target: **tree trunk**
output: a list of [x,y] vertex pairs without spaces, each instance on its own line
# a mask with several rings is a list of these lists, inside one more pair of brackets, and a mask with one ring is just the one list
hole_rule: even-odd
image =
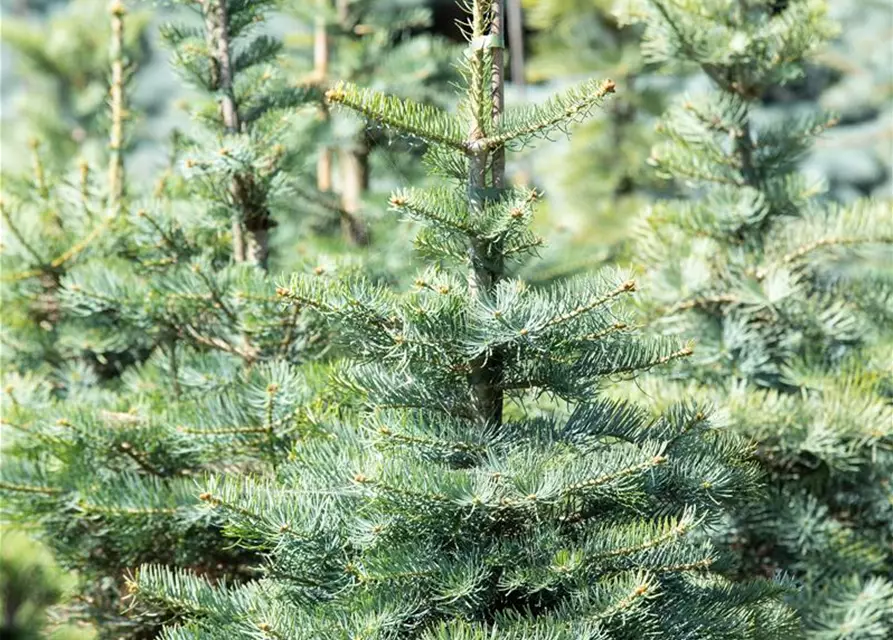
[[[233,177],[230,192],[236,209],[232,219],[233,255],[236,262],[252,262],[263,269],[267,269],[269,230],[273,225],[265,206],[254,201],[251,175],[238,174]],[[212,53],[212,77],[216,82],[220,98],[221,115],[226,133],[233,136],[242,130],[233,85],[232,57],[229,36],[229,18],[225,0],[204,0],[205,23],[209,46]]]
[[[469,164],[468,191],[471,215],[481,215],[488,200],[499,198],[505,186],[505,153],[503,147],[489,148],[480,144],[504,110],[503,14],[501,0],[475,0],[472,9],[472,54],[470,64],[470,111],[472,115],[468,143],[470,153]],[[502,425],[504,394],[501,387],[503,374],[502,355],[498,350],[481,356],[472,362],[469,377],[475,410],[480,422],[487,425]],[[501,247],[494,245],[493,241],[475,239],[469,245],[469,288],[472,295],[485,300],[491,299],[499,282],[504,276]],[[492,49],[492,66],[489,70],[485,68],[484,46]],[[489,83],[482,75],[490,71]],[[488,102],[492,105],[488,113],[485,108]],[[484,33],[487,23],[490,31]]]
[[[328,0],[317,0],[319,11],[315,22],[313,54],[314,58],[314,71],[313,79],[325,91],[328,73],[329,51],[329,44],[324,11],[327,7]],[[326,193],[332,191],[332,154],[330,149],[326,147],[320,147],[317,162],[317,187],[320,192]],[[319,118],[325,122],[330,116],[324,100],[320,106]]]
[[370,240],[368,228],[359,214],[362,203],[362,196],[367,191],[369,183],[369,175],[368,162],[369,150],[364,144],[356,147],[341,149],[340,157],[342,219],[342,228],[346,239],[352,244],[358,246],[365,246],[369,244]]

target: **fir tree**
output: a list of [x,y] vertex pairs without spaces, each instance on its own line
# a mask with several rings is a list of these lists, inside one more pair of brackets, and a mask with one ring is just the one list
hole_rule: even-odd
[[[128,58],[123,4],[114,1],[108,10],[109,28],[105,33],[107,57],[104,68],[113,70],[106,87],[110,108],[109,134],[105,142],[107,152],[90,161],[82,157],[73,170],[70,162],[48,161],[56,147],[50,134],[48,146],[32,138],[30,172],[4,167],[4,194],[0,206],[4,235],[2,258],[4,294],[9,303],[3,306],[4,344],[4,369],[53,375],[62,386],[83,376],[78,363],[89,360],[103,368],[117,369],[120,351],[110,344],[96,344],[89,328],[64,314],[60,301],[60,283],[72,267],[94,255],[107,255],[114,244],[114,230],[119,225],[125,179],[123,156],[128,139],[124,134],[131,117],[125,96],[132,68]],[[96,165],[103,161],[108,164],[105,171]]]
[[891,494],[893,427],[891,373],[893,274],[890,270],[893,227],[889,202],[867,201],[844,207],[820,201],[821,185],[810,184],[796,169],[812,140],[834,122],[827,116],[788,119],[776,124],[762,123],[755,112],[762,95],[777,85],[799,78],[808,57],[832,31],[823,2],[805,0],[784,2],[715,0],[708,2],[654,0],[631,3],[630,15],[646,24],[643,52],[651,62],[696,65],[713,81],[714,93],[686,99],[668,112],[661,128],[664,142],[655,149],[651,160],[661,173],[692,189],[691,199],[658,203],[648,212],[640,229],[640,254],[651,295],[643,308],[648,321],[665,335],[698,339],[694,355],[662,381],[652,380],[645,390],[670,402],[682,395],[718,405],[735,430],[756,442],[758,458],[771,480],[769,499],[735,513],[727,539],[740,553],[738,571],[745,576],[786,571],[797,577],[803,586],[796,603],[810,638],[878,638],[893,635],[893,575]]
[[[271,212],[271,201],[287,192],[290,181],[286,170],[292,157],[284,143],[289,131],[286,111],[306,102],[310,96],[310,88],[291,86],[273,64],[283,46],[278,39],[252,31],[274,3],[270,2],[229,2],[225,0],[204,0],[198,3],[188,3],[199,15],[201,27],[190,24],[168,24],[161,35],[173,49],[175,65],[188,81],[214,98],[194,114],[208,125],[208,132],[194,136],[186,161],[191,185],[202,184],[203,188],[194,190],[193,195],[205,199],[212,208],[232,216],[232,255],[236,262],[249,262],[266,268],[269,256],[269,233],[277,223]],[[212,137],[220,139],[221,145],[212,144]]]
[[[777,598],[786,588],[769,582],[730,583],[714,571],[723,562],[706,536],[725,506],[753,493],[756,479],[744,445],[725,434],[700,406],[680,404],[655,421],[635,406],[594,396],[601,382],[688,356],[690,350],[669,340],[644,341],[628,328],[628,299],[636,284],[611,270],[546,289],[534,289],[511,275],[513,268],[539,244],[528,228],[537,193],[505,184],[504,153],[586,117],[615,89],[612,82],[589,81],[535,109],[504,110],[500,4],[483,0],[470,3],[469,50],[464,62],[465,94],[456,115],[347,84],[329,90],[328,101],[428,145],[427,160],[448,182],[432,189],[399,191],[389,200],[394,209],[422,225],[416,244],[431,260],[408,293],[398,293],[362,278],[292,277],[277,293],[285,308],[310,307],[333,325],[349,358],[336,380],[341,390],[364,400],[358,410],[334,405],[338,415],[322,416],[275,469],[234,476],[214,472],[201,479],[203,508],[193,517],[220,520],[238,548],[257,550],[264,556],[258,580],[239,587],[155,564],[141,568],[130,585],[136,602],[177,619],[167,638],[575,638],[791,638],[793,619]],[[545,395],[569,402],[569,409],[536,400]],[[290,416],[294,396],[277,405]]]
[[[46,180],[42,164],[35,164],[34,186],[9,193],[4,202],[4,326],[3,467],[4,519],[35,528],[63,566],[79,570],[80,595],[68,615],[96,623],[103,638],[153,638],[164,619],[128,610],[121,598],[126,572],[149,560],[193,568],[215,578],[245,579],[253,552],[232,548],[221,538],[219,521],[195,514],[192,476],[211,469],[232,471],[274,465],[286,454],[278,433],[293,433],[312,406],[310,390],[291,366],[323,348],[322,336],[295,309],[282,310],[271,282],[259,265],[237,260],[241,246],[229,228],[232,218],[254,235],[247,256],[260,264],[263,248],[260,226],[245,211],[275,215],[288,192],[286,145],[274,144],[282,133],[282,113],[308,92],[304,88],[283,87],[268,69],[256,69],[278,45],[263,37],[242,48],[238,40],[223,63],[221,34],[239,35],[260,16],[258,3],[204,4],[197,28],[169,27],[166,32],[177,48],[175,61],[186,75],[219,90],[220,66],[231,65],[231,91],[218,91],[215,102],[196,111],[215,133],[199,128],[183,142],[193,155],[181,164],[193,173],[188,182],[173,166],[149,196],[126,175],[122,147],[127,133],[125,76],[121,45],[125,15],[121,3],[111,4],[110,158],[107,172],[85,165],[78,188]],[[199,407],[215,407],[214,420],[199,419]],[[241,131],[227,131],[226,120],[238,115]]]

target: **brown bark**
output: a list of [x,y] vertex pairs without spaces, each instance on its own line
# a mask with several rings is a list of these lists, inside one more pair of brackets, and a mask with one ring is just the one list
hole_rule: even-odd
[[[274,225],[264,204],[256,196],[251,174],[242,173],[234,176],[229,190],[236,208],[232,219],[233,253],[236,262],[251,262],[266,270],[269,251],[269,229]],[[220,101],[221,116],[226,133],[232,135],[241,132],[240,117],[233,84],[232,57],[229,33],[229,17],[224,0],[205,0],[203,5],[208,42],[212,58],[212,77],[216,82],[216,88],[221,96]]]
[[368,160],[369,150],[364,145],[353,148],[341,149],[340,156],[341,191],[342,215],[341,223],[345,238],[352,244],[358,246],[365,246],[369,244],[370,238],[367,226],[359,215],[362,203],[362,196],[368,188],[369,180],[368,169]]

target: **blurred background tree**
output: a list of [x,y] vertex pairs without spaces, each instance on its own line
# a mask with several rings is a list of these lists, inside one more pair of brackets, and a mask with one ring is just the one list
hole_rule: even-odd
[[89,627],[69,625],[53,617],[49,609],[70,596],[76,580],[59,569],[50,553],[23,533],[5,530],[0,533],[0,610],[3,616],[0,626],[0,639],[9,640],[90,640],[94,635]]
[[[7,76],[12,86],[4,89],[2,147],[8,171],[10,158],[18,157],[17,150],[25,149],[28,138],[40,141],[47,171],[56,172],[69,167],[72,159],[79,156],[96,160],[104,157],[109,120],[107,105],[109,84],[108,23],[107,2],[94,0],[75,0],[56,7],[41,20],[33,14],[33,9],[20,10],[17,15],[4,15],[0,41],[5,49],[13,71]],[[124,35],[123,44],[128,76],[152,59],[152,47],[149,38],[151,12],[139,11],[129,17]]]
[[560,84],[590,74],[613,78],[618,86],[618,95],[605,112],[576,128],[570,141],[552,156],[539,160],[536,176],[552,183],[550,204],[562,210],[561,222],[577,238],[568,245],[576,248],[573,261],[562,258],[564,265],[592,265],[602,261],[624,260],[629,233],[629,224],[644,204],[666,185],[645,165],[653,139],[653,120],[661,113],[670,82],[655,79],[655,69],[645,64],[639,49],[639,28],[619,23],[613,12],[614,0],[524,0],[526,23],[531,30],[532,52],[527,69],[527,78],[531,83]]
[[645,380],[634,392],[667,404],[684,396],[714,405],[727,417],[729,429],[751,440],[768,482],[765,499],[733,512],[725,538],[739,557],[736,575],[788,573],[802,582],[801,590],[793,600],[802,616],[804,630],[810,639],[887,637],[893,632],[892,494],[889,479],[893,474],[893,407],[891,403],[893,336],[893,223],[889,200],[864,200],[842,205],[828,201],[823,184],[798,170],[814,141],[836,124],[836,118],[817,109],[767,116],[765,105],[804,90],[816,68],[808,63],[836,31],[824,3],[811,0],[715,0],[693,3],[682,0],[630,0],[628,18],[646,24],[642,48],[649,59],[672,68],[696,66],[709,81],[703,91],[678,98],[664,116],[650,162],[662,175],[675,181],[687,197],[657,202],[647,208],[636,228],[637,267],[644,273],[643,322],[658,334],[697,340],[694,355],[659,380]]

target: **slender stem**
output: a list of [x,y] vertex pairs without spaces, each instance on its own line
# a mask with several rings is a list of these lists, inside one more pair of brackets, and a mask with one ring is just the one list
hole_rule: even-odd
[[168,351],[172,385],[175,399],[179,399],[181,395],[181,390],[179,380],[179,366],[177,358],[176,348],[177,344],[175,339],[171,339],[168,345]]
[[118,447],[122,454],[126,456],[137,464],[142,470],[151,475],[159,477],[163,477],[167,475],[155,467],[139,453],[135,451],[130,443],[126,442],[121,442]]
[[110,48],[112,75],[110,92],[111,124],[109,139],[109,149],[110,153],[108,174],[110,211],[115,215],[119,215],[122,210],[124,196],[125,182],[123,153],[124,135],[124,120],[126,116],[126,109],[124,85],[124,51],[123,42],[125,9],[121,0],[113,0],[110,6],[112,34]]
[[38,273],[44,271],[47,262],[29,242],[25,238],[13,220],[11,215],[7,212],[4,201],[0,200],[0,215],[13,235],[14,235],[22,247],[32,256],[35,261],[35,265],[39,267]]
[[508,38],[510,57],[512,84],[517,87],[522,100],[526,99],[525,62],[523,31],[523,11],[520,0],[506,0],[507,5],[508,31]]
[[[492,55],[491,86],[492,103],[491,108],[491,123],[496,123],[501,119],[505,110],[504,91],[505,76],[504,61],[504,45],[502,44],[504,28],[504,13],[503,0],[492,0],[492,16],[490,26],[490,34],[494,41],[491,48]],[[503,189],[505,185],[505,147],[500,145],[492,150],[491,170],[492,174],[492,186],[496,189]]]
[[[525,73],[526,61],[524,42],[524,24],[522,0],[506,0],[506,9],[508,24],[508,48],[510,55],[510,65],[512,85],[516,87],[519,100],[523,103],[527,102],[526,79]],[[527,183],[531,178],[532,167],[528,157],[523,156],[520,160],[521,167],[516,176],[516,180],[522,183]]]
[[32,138],[29,142],[32,152],[32,166],[35,186],[39,196],[44,201],[48,200],[50,195],[42,159],[39,151],[40,143],[36,138]]
[[[233,253],[236,262],[250,262],[266,269],[269,252],[269,230],[272,224],[264,203],[256,201],[252,175],[238,172],[231,181],[230,192],[235,208],[232,219]],[[212,82],[219,95],[221,114],[225,131],[229,136],[240,133],[242,126],[234,89],[234,75],[232,63],[232,50],[230,38],[228,9],[225,0],[203,0],[206,33],[212,64]]]
[[88,217],[93,218],[89,205],[90,197],[90,166],[86,159],[82,158],[78,161],[79,175],[79,190],[82,207]]
[[267,389],[267,399],[266,408],[265,427],[268,443],[270,462],[274,470],[277,468],[276,439],[275,425],[273,420],[275,404],[275,398],[279,388],[277,384],[270,384]]
[[[501,0],[474,0],[472,7],[472,51],[470,63],[469,100],[472,114],[467,145],[469,153],[468,195],[471,216],[482,216],[488,200],[499,197],[505,185],[505,163],[504,150],[501,145],[491,148],[484,142],[495,121],[500,118],[504,109],[504,78],[502,40],[503,25]],[[503,417],[502,354],[497,350],[477,358],[471,365],[469,377],[476,413],[481,424],[500,425]],[[469,246],[469,288],[472,295],[482,299],[492,298],[499,280],[504,276],[503,254],[497,240],[473,238]]]

